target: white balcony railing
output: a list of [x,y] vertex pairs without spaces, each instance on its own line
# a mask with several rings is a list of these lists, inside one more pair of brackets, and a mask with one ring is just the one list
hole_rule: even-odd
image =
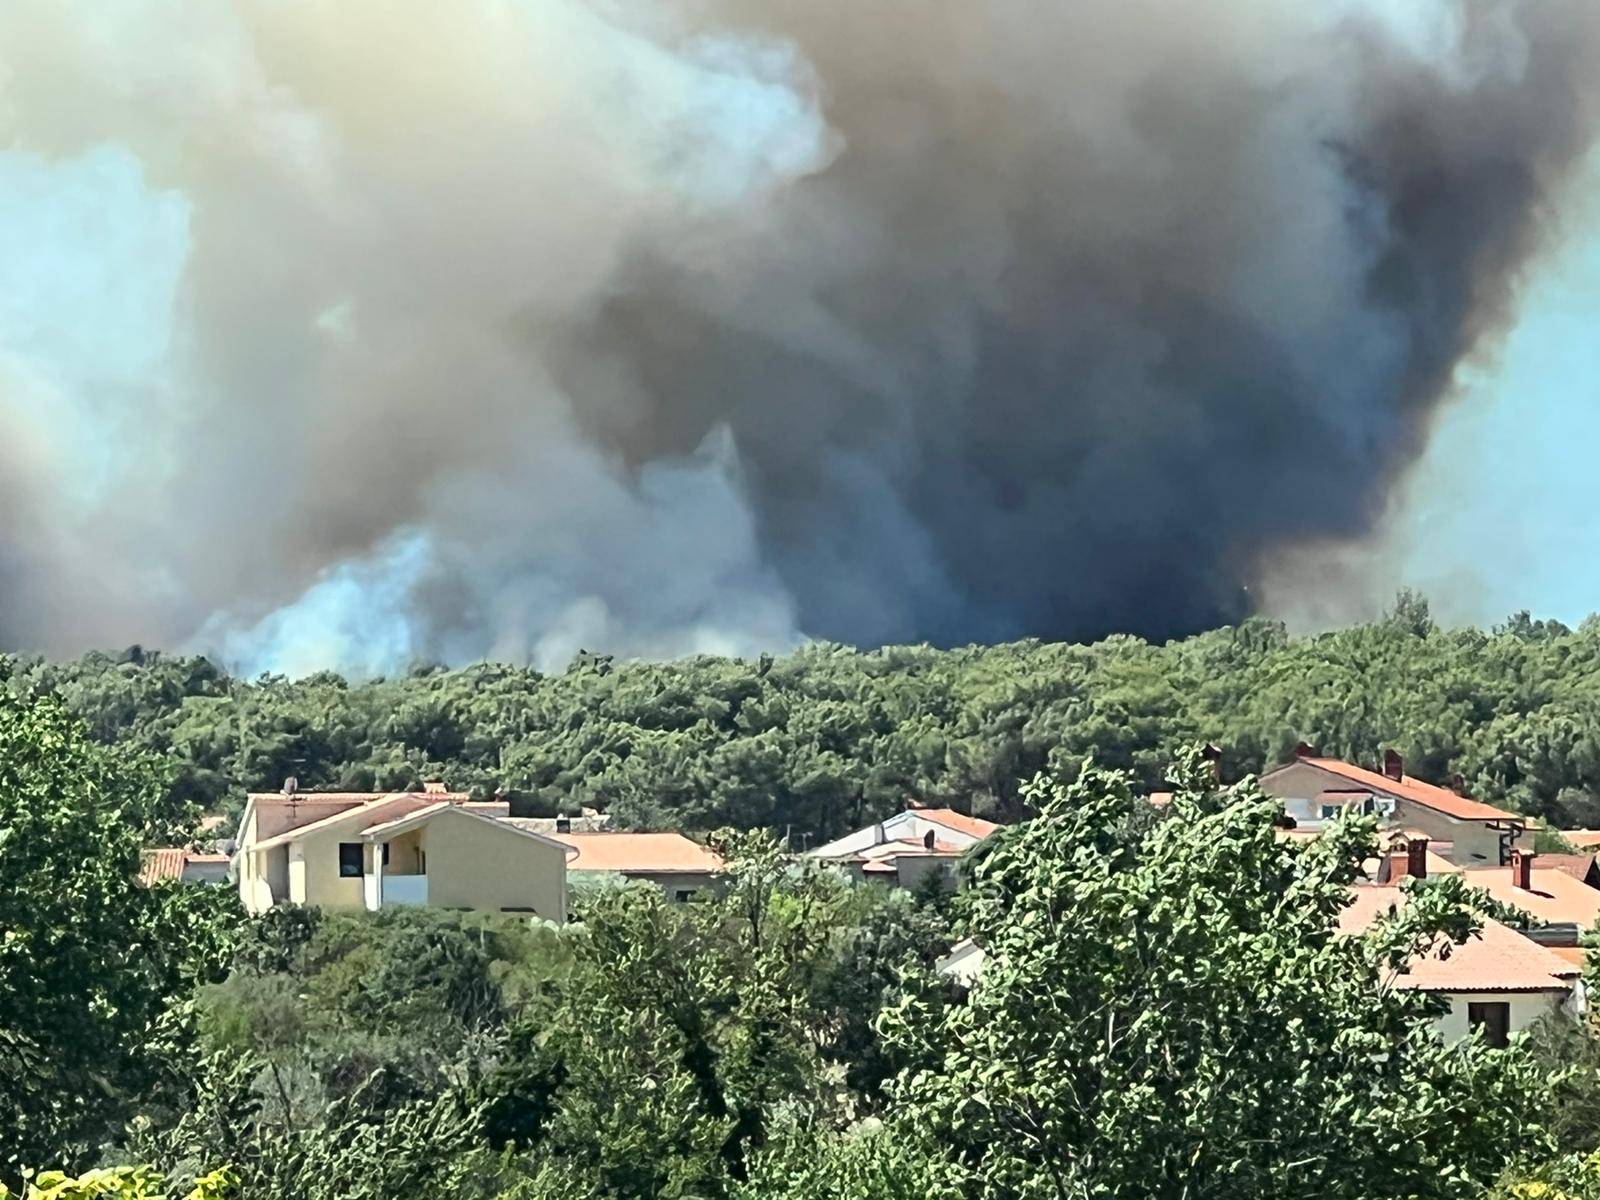
[[384,874],[382,882],[382,902],[386,905],[426,905],[428,901],[428,875],[400,875]]

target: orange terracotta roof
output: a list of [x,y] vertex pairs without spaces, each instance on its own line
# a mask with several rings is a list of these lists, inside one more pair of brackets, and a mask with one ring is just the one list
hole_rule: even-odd
[[1582,881],[1586,880],[1595,862],[1595,855],[1591,853],[1543,853],[1538,855],[1537,862],[1540,867],[1549,869],[1560,870]]
[[1542,923],[1576,923],[1581,930],[1593,927],[1600,918],[1600,892],[1562,870],[1541,868],[1537,858],[1530,874],[1530,888],[1524,889],[1513,886],[1510,866],[1469,868],[1463,872],[1465,883],[1484,889],[1495,899],[1521,909]]
[[156,848],[143,851],[141,855],[141,868],[137,879],[142,886],[149,886],[160,881],[182,881],[186,865],[193,863],[226,864],[230,862],[229,856],[224,854],[204,853],[182,848]]
[[1600,830],[1565,830],[1560,832],[1562,837],[1570,844],[1579,850],[1600,849]]
[[551,839],[577,849],[577,855],[568,861],[569,871],[607,871],[635,874],[718,872],[723,869],[723,861],[707,848],[678,833],[571,832],[546,834]]
[[1570,965],[1574,966],[1581,971],[1586,963],[1586,949],[1581,946],[1551,946],[1546,948]]
[[[1393,981],[1396,987],[1434,992],[1459,993],[1568,991],[1580,970],[1567,960],[1499,922],[1485,919],[1479,931],[1459,946],[1445,938],[1410,962]],[[1340,930],[1357,935],[1403,902],[1403,894],[1390,889],[1354,888],[1351,903],[1340,915]]]
[[149,886],[159,881],[170,880],[181,880],[186,856],[185,850],[181,848],[157,848],[144,851],[141,856],[141,868],[137,879],[141,885]]
[[1002,827],[995,823],[947,808],[923,808],[913,810],[920,816],[954,831],[980,839],[985,838]]
[[1331,758],[1304,757],[1297,761],[1315,766],[1367,787],[1408,800],[1460,820],[1489,821],[1522,820],[1517,814],[1461,796],[1451,790],[1427,783],[1407,775],[1396,781],[1386,775]]
[[1164,808],[1170,806],[1173,799],[1174,793],[1170,791],[1157,791],[1149,794],[1147,798],[1150,805],[1156,808]]

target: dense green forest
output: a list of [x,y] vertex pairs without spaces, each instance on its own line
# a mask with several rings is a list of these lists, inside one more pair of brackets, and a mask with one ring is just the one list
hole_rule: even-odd
[[[1177,794],[1163,812],[1150,808],[1126,774],[1087,766],[1069,786],[1041,775],[1019,789],[1033,816],[969,853],[964,891],[921,895],[856,886],[819,864],[791,860],[769,832],[719,834],[731,868],[725,892],[674,905],[649,883],[592,891],[563,928],[509,915],[404,908],[373,915],[284,908],[249,919],[230,889],[135,884],[139,850],[168,815],[158,759],[92,740],[57,701],[0,696],[0,1198],[20,1185],[31,1200],[815,1200],[1009,1200],[1275,1197],[1554,1200],[1600,1196],[1600,1041],[1588,1024],[1568,1023],[1502,1049],[1440,1040],[1433,1023],[1439,1000],[1389,985],[1390,971],[1436,939],[1470,935],[1474,899],[1458,875],[1412,885],[1409,904],[1362,939],[1338,935],[1336,917],[1377,837],[1373,818],[1351,818],[1308,845],[1278,840],[1279,805],[1245,783],[1222,791],[1196,748],[1170,768]],[[965,935],[990,953],[981,983],[965,995],[929,969],[936,955]]]
[[59,693],[98,739],[162,753],[173,765],[172,799],[236,813],[247,789],[276,789],[290,775],[305,789],[387,789],[436,773],[462,789],[508,789],[546,807],[600,806],[625,825],[706,830],[725,825],[791,830],[800,845],[900,807],[909,798],[1017,816],[1020,783],[1041,770],[1069,782],[1087,757],[1154,786],[1177,747],[1205,739],[1221,745],[1230,781],[1284,759],[1302,738],[1333,754],[1372,764],[1385,746],[1400,748],[1412,773],[1442,783],[1459,771],[1475,794],[1569,827],[1600,825],[1600,621],[1575,630],[1520,614],[1493,631],[1438,629],[1419,597],[1403,594],[1383,621],[1315,636],[1291,638],[1279,624],[1258,620],[1158,646],[1120,635],[1092,645],[1022,643],[942,650],[916,645],[863,652],[826,644],[759,661],[699,658],[663,664],[626,663],[584,654],[559,676],[487,663],[455,670],[421,666],[403,677],[353,683],[329,672],[300,679],[234,679],[206,660],[132,650],[62,662],[0,658],[0,673],[19,696]]

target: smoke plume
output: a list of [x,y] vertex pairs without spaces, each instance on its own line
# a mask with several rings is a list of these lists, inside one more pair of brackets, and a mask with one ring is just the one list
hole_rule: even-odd
[[1182,632],[1249,612],[1251,586],[1286,547],[1365,532],[1450,394],[1454,369],[1503,330],[1523,269],[1553,242],[1563,185],[1590,146],[1600,99],[1600,7],[1587,0],[1215,0],[987,0],[464,0],[448,5],[367,0],[153,0],[112,4],[9,0],[0,19],[0,501],[0,645],[64,652],[134,640],[209,649],[249,668],[388,670],[413,658],[508,658],[558,666],[580,646],[642,656],[781,648],[809,635],[866,643]]

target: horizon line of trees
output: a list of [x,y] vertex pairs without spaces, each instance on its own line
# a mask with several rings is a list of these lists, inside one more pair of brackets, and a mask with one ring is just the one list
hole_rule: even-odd
[[1471,794],[1565,827],[1600,826],[1600,620],[1573,629],[1521,613],[1491,630],[1438,628],[1421,596],[1404,592],[1384,619],[1328,633],[1292,637],[1281,623],[1258,619],[1159,645],[1121,634],[1086,646],[1029,641],[948,649],[904,645],[864,651],[819,642],[782,657],[630,662],[584,653],[561,675],[487,662],[456,669],[424,664],[401,676],[352,681],[334,673],[238,679],[204,658],[140,650],[88,654],[69,662],[0,655],[0,687],[23,699],[58,693],[98,741],[162,755],[174,765],[167,798],[174,811],[238,813],[247,790],[275,790],[292,775],[303,790],[388,790],[439,775],[457,789],[518,794],[533,811],[608,810],[621,826],[703,831],[725,826],[790,831],[797,845],[812,844],[921,800],[1008,819],[1028,811],[1019,783],[1041,771],[1070,782],[1086,758],[1131,773],[1138,786],[1156,788],[1178,747],[1204,741],[1223,747],[1223,779],[1232,781],[1286,759],[1303,739],[1329,754],[1372,765],[1389,746],[1403,753],[1409,773],[1444,784],[1460,772]]

